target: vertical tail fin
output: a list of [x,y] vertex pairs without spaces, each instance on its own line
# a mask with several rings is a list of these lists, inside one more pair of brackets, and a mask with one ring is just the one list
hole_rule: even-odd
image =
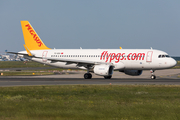
[[42,41],[31,25],[28,21],[21,21],[22,30],[23,34],[26,47],[30,50],[44,50],[51,49],[47,47]]

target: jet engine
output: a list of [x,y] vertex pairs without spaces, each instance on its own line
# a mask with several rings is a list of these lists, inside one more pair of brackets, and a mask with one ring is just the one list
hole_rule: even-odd
[[98,75],[105,76],[111,76],[113,73],[114,67],[111,65],[101,64],[103,65],[95,65],[94,68],[94,73]]
[[125,71],[120,71],[118,72],[123,72],[128,75],[134,76],[138,76],[142,74],[142,70],[123,70]]

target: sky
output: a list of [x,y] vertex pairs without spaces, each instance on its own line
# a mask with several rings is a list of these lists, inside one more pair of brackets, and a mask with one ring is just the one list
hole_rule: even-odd
[[23,46],[24,42],[20,21],[23,20],[28,20],[44,43],[50,48],[63,49],[78,49],[81,47],[84,49],[119,49],[120,45],[124,49],[149,49],[151,48],[161,50],[167,52],[171,56],[180,56],[180,0],[0,0],[0,53],[5,51],[14,52],[25,50]]

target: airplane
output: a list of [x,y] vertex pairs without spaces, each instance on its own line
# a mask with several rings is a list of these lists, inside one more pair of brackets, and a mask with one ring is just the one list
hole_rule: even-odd
[[97,75],[102,76],[106,79],[111,79],[112,75],[113,75],[113,71],[117,71],[122,72],[128,75],[134,76],[138,76],[141,75],[143,70],[150,70],[151,74],[151,79],[156,79],[154,72],[156,70],[166,69],[174,67],[177,63],[174,59],[170,57],[167,53],[160,50],[150,49],[121,49],[123,48],[117,49],[62,49],[52,49],[47,47],[40,38],[31,25],[28,21],[21,21],[22,30],[24,38],[25,43],[24,46],[26,51],[21,51],[17,53],[13,52],[7,52],[9,53],[22,55],[24,58],[41,63],[61,68],[76,69],[80,69],[87,70],[87,73],[84,74],[84,79],[89,79],[93,78],[91,73],[95,73]]

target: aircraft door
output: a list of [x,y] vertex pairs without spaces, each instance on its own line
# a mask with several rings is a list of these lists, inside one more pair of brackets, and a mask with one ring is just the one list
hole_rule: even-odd
[[42,60],[43,62],[47,62],[47,59],[46,59],[48,51],[44,51],[42,55]]
[[152,62],[152,59],[153,51],[148,51],[147,53],[146,62]]

